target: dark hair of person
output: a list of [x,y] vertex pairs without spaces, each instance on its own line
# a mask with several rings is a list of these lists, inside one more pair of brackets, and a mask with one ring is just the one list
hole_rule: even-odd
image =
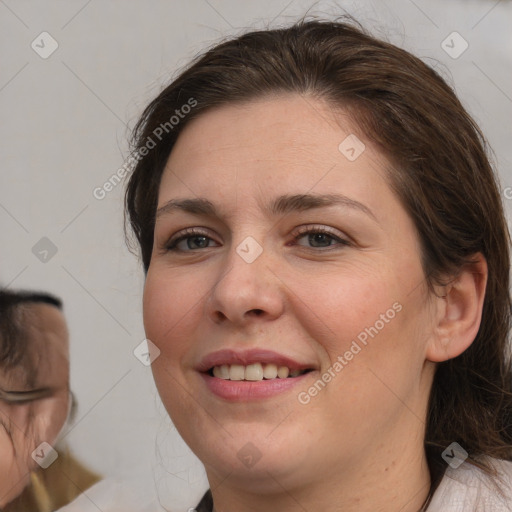
[[[216,45],[197,57],[147,106],[134,129],[132,143],[137,159],[126,189],[125,213],[139,246],[145,273],[150,265],[159,186],[164,168],[179,135],[191,121],[210,109],[285,94],[296,94],[324,101],[336,111],[347,113],[358,130],[358,137],[373,142],[391,163],[388,172],[389,184],[414,222],[421,242],[421,260],[428,288],[434,293],[434,284],[447,284],[446,276],[454,278],[479,251],[485,256],[488,267],[488,278],[480,328],[471,346],[456,358],[437,364],[425,425],[425,448],[431,476],[431,487],[424,510],[447,468],[440,454],[455,440],[469,453],[468,461],[492,476],[496,475],[486,461],[488,456],[512,461],[512,374],[508,338],[511,322],[511,303],[509,290],[510,238],[499,189],[499,179],[490,162],[485,138],[452,89],[436,71],[407,51],[373,37],[352,20],[323,21],[303,19],[288,27],[249,32]],[[197,103],[171,130],[169,118],[192,98]],[[159,141],[153,134],[161,126],[168,126]],[[157,145],[149,151],[142,150],[152,138]]]
[[62,310],[62,300],[51,294],[45,292],[18,290],[0,289],[0,367],[7,369],[12,368],[19,364],[27,354],[27,345],[26,326],[24,322],[25,306],[33,304],[47,304]]

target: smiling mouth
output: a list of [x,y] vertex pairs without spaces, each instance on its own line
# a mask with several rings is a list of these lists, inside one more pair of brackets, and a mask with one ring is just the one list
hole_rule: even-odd
[[257,381],[283,379],[295,378],[314,370],[310,369],[291,369],[286,366],[278,365],[271,363],[254,363],[247,365],[233,364],[229,365],[227,364],[214,366],[207,371],[207,374],[220,379],[234,381],[248,381],[253,382]]

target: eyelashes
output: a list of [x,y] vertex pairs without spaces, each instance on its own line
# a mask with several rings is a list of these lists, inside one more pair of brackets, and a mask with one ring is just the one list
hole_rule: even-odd
[[[336,249],[351,245],[350,242],[327,227],[313,226],[302,226],[296,230],[292,237],[292,245],[298,245],[306,249],[318,252]],[[216,242],[206,231],[196,228],[189,228],[172,237],[165,247],[165,251],[178,253],[197,252],[210,247],[210,241]],[[307,243],[312,242],[312,246],[303,245],[297,242],[307,237]],[[290,243],[285,244],[290,246]],[[321,245],[327,243],[327,245]]]
[[[325,227],[313,226],[304,226],[299,228],[294,236],[293,241],[296,242],[302,238],[308,236],[308,241],[313,240],[309,237],[317,235],[321,235],[325,238],[329,239],[338,243],[338,245],[345,246],[351,246],[350,242],[344,238],[337,235],[330,229]],[[319,238],[322,238],[317,236],[314,243],[319,243]],[[313,246],[312,248],[322,248],[322,246],[318,247]],[[333,247],[331,244],[326,247]]]

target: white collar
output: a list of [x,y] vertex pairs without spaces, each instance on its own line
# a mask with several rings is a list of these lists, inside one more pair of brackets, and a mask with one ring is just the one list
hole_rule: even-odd
[[486,460],[498,473],[498,483],[504,495],[500,495],[499,489],[496,485],[495,480],[478,468],[470,464],[466,461],[456,469],[448,467],[443,478],[435,492],[427,512],[471,512],[475,511],[504,512],[512,512],[512,462],[488,458]]

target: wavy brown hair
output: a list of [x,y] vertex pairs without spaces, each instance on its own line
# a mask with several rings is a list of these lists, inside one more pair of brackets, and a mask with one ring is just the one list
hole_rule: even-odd
[[[437,364],[426,421],[425,448],[431,474],[431,489],[425,504],[426,508],[446,469],[441,452],[455,440],[469,453],[468,461],[492,475],[494,470],[486,461],[487,456],[512,461],[512,373],[508,339],[511,315],[509,284],[509,255],[510,239],[501,199],[498,177],[490,162],[484,137],[451,88],[439,74],[417,57],[389,43],[374,38],[352,20],[323,21],[303,19],[286,28],[250,32],[216,45],[198,57],[172,81],[144,111],[134,130],[133,145],[137,161],[127,187],[125,199],[126,214],[141,251],[143,265],[146,273],[150,263],[159,185],[164,167],[180,133],[190,121],[209,109],[282,93],[293,93],[324,100],[334,108],[348,112],[363,134],[377,145],[390,162],[389,183],[415,224],[421,243],[421,256],[425,277],[431,291],[446,276],[455,276],[480,251],[487,260],[488,278],[480,328],[471,346],[456,358]],[[169,117],[192,99],[198,103],[177,125],[169,126]],[[153,150],[145,151],[157,128],[167,126]]]

